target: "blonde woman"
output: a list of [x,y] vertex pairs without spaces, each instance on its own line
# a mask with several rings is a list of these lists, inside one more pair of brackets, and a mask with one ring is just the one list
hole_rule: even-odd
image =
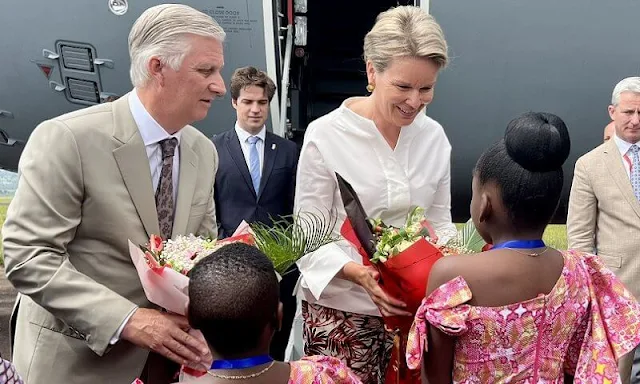
[[[447,65],[447,45],[440,27],[430,15],[418,7],[402,6],[381,13],[371,31],[364,38],[364,53],[370,96],[346,99],[340,107],[310,124],[307,130],[299,162],[295,204],[295,212],[324,210],[337,212],[338,218],[335,230],[337,235],[346,216],[335,177],[336,171],[353,186],[369,216],[381,218],[390,225],[402,225],[412,205],[423,207],[441,240],[445,241],[456,233],[450,214],[450,144],[441,125],[424,114],[424,109],[432,100],[439,71]],[[357,251],[343,240],[326,246],[302,258],[298,263],[301,274],[302,313],[305,322],[304,329],[305,354],[334,356],[340,358],[366,383],[381,383],[390,357],[391,337],[385,333],[381,315],[411,315],[400,301],[385,294],[378,284],[376,271],[364,266]]]

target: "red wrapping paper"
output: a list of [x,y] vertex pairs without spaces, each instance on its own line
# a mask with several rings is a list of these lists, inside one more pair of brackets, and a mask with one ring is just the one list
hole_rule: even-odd
[[[407,305],[406,310],[415,314],[426,294],[427,281],[433,264],[443,256],[439,249],[423,238],[419,240],[406,250],[390,258],[385,262],[371,263],[367,254],[357,237],[349,219],[347,218],[341,229],[341,235],[356,247],[361,255],[364,265],[372,265],[380,272],[380,286],[390,296],[402,301]],[[421,384],[420,370],[410,371],[404,359],[408,334],[413,321],[413,316],[383,316],[383,320],[388,331],[394,332],[394,345],[390,362],[386,372],[385,384]]]
[[[429,274],[432,267],[435,262],[442,257],[442,253],[434,246],[424,239],[420,239],[406,250],[382,263],[376,263],[375,265],[380,273],[381,279],[380,285],[387,294],[404,302],[407,306],[406,310],[415,314],[426,294],[426,286]],[[401,317],[389,317],[384,321],[393,328],[395,323],[401,324],[405,323],[406,316]]]

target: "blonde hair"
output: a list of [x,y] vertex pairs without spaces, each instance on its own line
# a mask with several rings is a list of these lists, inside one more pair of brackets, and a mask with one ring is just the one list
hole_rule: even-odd
[[375,24],[365,37],[364,42],[364,59],[371,62],[375,70],[379,72],[385,71],[393,58],[402,57],[428,58],[440,68],[446,67],[448,60],[447,46],[442,29],[432,16],[422,9],[415,6],[400,6],[378,14]]
[[179,69],[186,55],[191,47],[188,36],[190,34],[213,38],[223,42],[226,36],[221,26],[210,16],[191,7],[180,4],[162,4],[146,9],[133,25],[128,38],[129,52],[131,61],[130,76],[134,87],[146,86],[150,78],[148,70],[148,62],[153,57],[157,57],[165,64],[175,70]]

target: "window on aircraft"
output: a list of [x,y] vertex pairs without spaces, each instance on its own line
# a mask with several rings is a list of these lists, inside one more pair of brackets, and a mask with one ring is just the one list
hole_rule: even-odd
[[61,55],[64,67],[68,69],[72,69],[82,71],[91,72],[95,71],[93,60],[93,56],[90,48],[86,47],[65,45],[61,45]]
[[72,99],[90,102],[95,103],[99,103],[100,99],[98,86],[96,82],[78,79],[71,78],[67,78],[67,81],[69,93]]

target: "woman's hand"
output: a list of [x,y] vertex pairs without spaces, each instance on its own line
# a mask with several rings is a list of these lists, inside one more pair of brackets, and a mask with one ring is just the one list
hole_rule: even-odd
[[359,285],[365,289],[384,316],[413,316],[413,314],[405,310],[406,304],[401,301],[391,297],[385,293],[378,283],[379,277],[379,273],[375,268],[358,264],[354,262],[349,262],[342,268],[342,277]]

